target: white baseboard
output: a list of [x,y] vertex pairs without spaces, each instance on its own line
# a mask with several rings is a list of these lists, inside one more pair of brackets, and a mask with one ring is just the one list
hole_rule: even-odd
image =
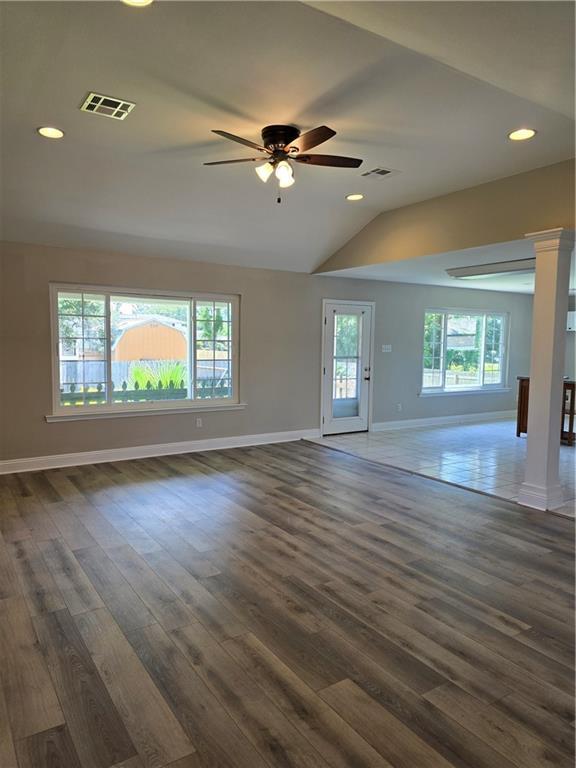
[[559,484],[549,487],[536,485],[524,482],[520,487],[518,498],[518,504],[543,511],[552,511],[561,507],[565,502],[561,485]]
[[320,437],[320,429],[307,429],[280,432],[207,439],[102,450],[6,460],[0,462],[0,474],[33,471],[81,465],[196,452],[250,446],[316,438]]
[[498,420],[507,420],[516,417],[516,411],[512,410],[503,411],[469,414],[444,416],[416,419],[410,419],[382,422],[376,422],[371,425],[371,431],[376,432],[382,432],[394,430],[414,428],[455,424],[474,423],[479,423]]

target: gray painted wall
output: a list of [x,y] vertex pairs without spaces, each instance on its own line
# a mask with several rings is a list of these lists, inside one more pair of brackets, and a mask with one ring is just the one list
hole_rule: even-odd
[[[514,409],[516,375],[529,373],[531,297],[519,295],[450,288],[438,288],[325,277],[278,271],[240,268],[161,258],[150,258],[18,244],[4,244],[0,315],[0,375],[4,382],[0,404],[0,458],[17,458],[217,437],[317,428],[320,420],[321,314],[322,298],[375,300],[374,422]],[[241,351],[240,380],[241,398],[249,404],[244,411],[205,413],[202,430],[195,427],[195,413],[53,423],[46,423],[44,416],[51,411],[51,371],[48,285],[51,281],[163,290],[196,290],[241,294]],[[509,393],[419,398],[424,309],[434,307],[504,310],[511,314]],[[382,344],[392,344],[392,353],[381,353]],[[402,413],[397,412],[396,403],[402,403]]]
[[[463,289],[383,283],[380,289],[380,309],[376,317],[376,376],[374,421],[385,421],[514,409],[516,401],[516,375],[528,375],[530,367],[530,349],[532,297],[524,295]],[[508,384],[511,389],[510,393],[455,394],[426,397],[419,396],[421,376],[424,314],[426,310],[436,308],[490,310],[509,313],[510,330]],[[381,344],[392,344],[392,353],[381,353]],[[398,413],[396,405],[402,403],[402,412]]]

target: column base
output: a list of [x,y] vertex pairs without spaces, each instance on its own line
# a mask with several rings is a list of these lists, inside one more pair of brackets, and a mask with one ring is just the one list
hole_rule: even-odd
[[549,487],[536,485],[524,482],[520,487],[518,498],[518,503],[525,506],[544,511],[557,509],[564,504],[564,498],[562,488],[560,484]]

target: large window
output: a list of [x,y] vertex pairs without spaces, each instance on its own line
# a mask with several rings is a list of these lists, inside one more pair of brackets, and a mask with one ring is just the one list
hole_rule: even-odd
[[161,295],[85,287],[52,286],[52,311],[57,358],[54,365],[55,388],[54,411],[58,413],[158,409],[237,402],[238,297],[211,295]]
[[491,314],[472,311],[431,310],[425,313],[422,392],[455,392],[503,387],[506,383],[506,368],[507,316],[503,314]]

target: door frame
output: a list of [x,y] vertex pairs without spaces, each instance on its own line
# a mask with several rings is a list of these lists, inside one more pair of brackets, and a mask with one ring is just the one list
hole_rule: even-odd
[[375,324],[375,301],[329,298],[322,298],[322,311],[321,322],[322,334],[321,349],[320,372],[320,416],[319,421],[320,437],[324,436],[323,426],[324,412],[324,367],[326,344],[326,305],[331,303],[366,307],[371,310],[371,323],[369,344],[370,366],[370,379],[368,391],[368,423],[367,421],[368,432],[372,432],[373,416],[373,397],[374,375],[374,352]]

